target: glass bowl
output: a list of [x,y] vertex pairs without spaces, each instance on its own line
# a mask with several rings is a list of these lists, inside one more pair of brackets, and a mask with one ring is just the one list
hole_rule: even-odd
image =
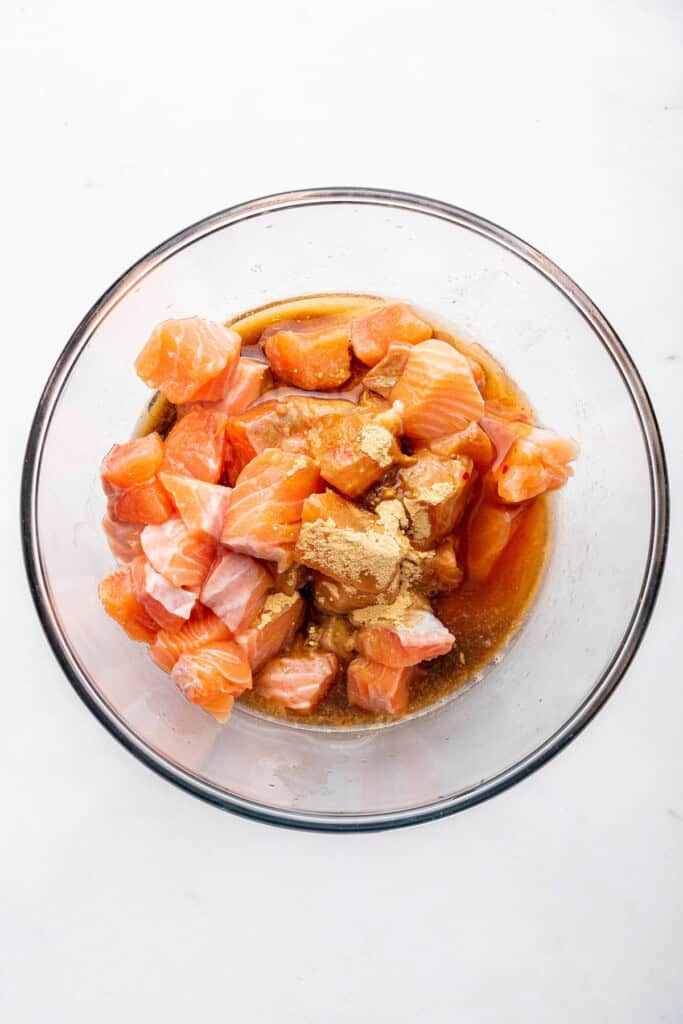
[[[94,714],[131,752],[170,781],[226,809],[277,824],[331,830],[374,829],[420,822],[463,809],[517,782],[557,753],[596,713],[621,678],[642,639],[656,596],[665,554],[668,510],[665,460],[654,413],[636,369],[612,328],[587,296],[552,262],[517,237],[480,217],[441,202],[389,191],[339,188],[287,193],[234,206],[185,229],[142,258],[94,304],[65,347],[42,393],[28,442],[22,490],[23,540],[30,587],[48,639],[70,682]],[[269,302],[298,295],[343,291],[402,297],[452,323],[490,349],[528,393],[542,421],[579,441],[581,452],[573,481],[554,497],[554,543],[542,586],[522,629],[482,677],[426,713],[384,727],[337,730],[283,724],[238,707],[225,729],[182,698],[165,674],[101,611],[96,584],[114,565],[99,524],[105,507],[97,467],[110,445],[128,436],[149,394],[133,373],[133,360],[156,321],[196,313],[220,320]]]

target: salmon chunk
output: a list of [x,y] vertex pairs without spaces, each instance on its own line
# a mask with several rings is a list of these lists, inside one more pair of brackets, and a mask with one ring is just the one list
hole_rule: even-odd
[[433,339],[416,344],[409,356],[403,373],[391,394],[391,402],[402,402],[405,435],[418,439],[431,439],[464,429],[472,421],[479,422],[484,412],[484,401],[475,381],[467,358],[445,342]]
[[351,323],[351,342],[355,355],[368,366],[374,366],[386,356],[389,346],[393,342],[401,342],[413,345],[432,337],[432,329],[425,321],[421,320],[406,303],[386,305],[364,317],[353,319]]
[[449,652],[454,644],[454,637],[439,620],[431,612],[421,608],[414,608],[394,620],[391,616],[375,625],[365,625],[358,631],[357,646],[360,653],[369,660],[396,668],[415,665],[423,661],[433,659]]
[[561,437],[550,431],[532,427],[526,436],[514,441],[494,474],[497,485],[498,496],[505,502],[516,503],[533,498],[541,494],[561,488],[573,473],[573,468],[568,464],[576,458],[577,450],[575,443],[570,439]]
[[294,548],[300,529],[303,502],[321,485],[318,468],[310,458],[272,448],[264,451],[254,458],[242,471],[236,482],[225,518],[221,541],[233,550],[277,563],[278,572],[284,572],[294,561]]
[[363,387],[367,391],[388,399],[403,372],[413,346],[405,342],[391,342],[386,353],[363,378]]
[[149,386],[160,390],[170,402],[181,403],[202,397],[209,401],[214,394],[209,385],[227,371],[238,358],[241,342],[239,335],[220,324],[197,317],[167,320],[156,327],[136,361],[135,366],[138,376]]
[[242,357],[238,360],[227,386],[225,395],[215,407],[230,416],[239,414],[245,411],[249,405],[262,395],[272,385],[272,377],[268,366],[258,360]]
[[223,621],[233,634],[251,623],[262,607],[267,593],[273,587],[272,575],[258,562],[249,556],[226,550],[222,552],[207,578],[201,591],[201,601]]
[[305,390],[326,390],[340,388],[351,375],[348,321],[330,326],[326,323],[319,327],[303,325],[295,330],[280,330],[265,339],[264,350],[274,374],[282,381]]
[[112,521],[119,523],[131,523],[149,525],[162,523],[174,513],[173,505],[165,490],[156,477],[147,483],[139,484],[121,491],[111,490],[108,500],[108,514]]
[[318,462],[322,479],[350,498],[357,498],[384,475],[391,465],[402,460],[402,454],[396,440],[401,424],[398,415],[383,414],[373,417],[358,408],[353,408],[325,416],[307,433],[311,455]]
[[304,652],[281,656],[270,661],[266,667],[256,678],[254,684],[255,692],[288,709],[299,712],[309,712],[317,705],[327,692],[337,676],[339,665],[338,659],[333,653]]
[[391,667],[374,662],[362,657],[356,657],[349,665],[347,671],[347,696],[349,703],[378,714],[384,714],[398,717],[406,712],[409,698],[409,686],[417,671],[415,666]]
[[220,536],[231,493],[231,488],[198,480],[191,477],[160,473],[159,479],[165,489],[171,497],[186,528],[192,533],[202,532],[216,539]]
[[404,506],[410,521],[408,532],[413,544],[418,550],[432,548],[454,530],[465,508],[473,480],[473,463],[469,457],[460,456],[450,459],[444,459],[428,451],[421,451],[416,454],[414,463],[401,469],[398,474],[398,483]]
[[169,433],[165,443],[165,454],[159,471],[172,475],[188,476],[209,483],[217,483],[222,473],[225,451],[225,427],[227,419],[226,414],[198,406],[194,406],[174,426]]
[[164,451],[163,441],[157,432],[147,435],[113,447],[103,461],[101,468],[101,477],[114,487],[123,490],[139,484],[147,483],[155,477],[163,459]]
[[150,647],[150,655],[159,667],[170,673],[175,663],[182,654],[193,652],[204,646],[231,639],[231,633],[225,625],[211,610],[200,605],[196,605],[188,621],[184,623],[176,633],[161,629]]
[[142,554],[142,548],[140,542],[140,536],[144,524],[136,523],[120,523],[113,520],[107,512],[102,521],[103,529],[111,551],[118,563],[128,564],[138,556]]
[[156,571],[146,557],[142,556],[131,563],[132,579],[136,597],[151,618],[161,628],[176,632],[189,619],[196,602],[196,595],[173,584],[162,575]]
[[303,599],[298,593],[290,595],[282,593],[273,593],[267,597],[260,613],[248,628],[236,634],[235,641],[244,650],[252,672],[256,672],[292,641],[303,620],[305,607]]
[[494,450],[491,440],[485,430],[477,423],[471,422],[465,429],[419,444],[420,449],[423,446],[435,454],[445,458],[450,458],[457,455],[464,455],[469,457],[478,468],[487,468],[492,464],[494,457]]
[[150,643],[154,640],[158,625],[149,615],[135,594],[130,568],[125,566],[106,576],[99,585],[99,594],[100,600],[107,614],[117,622],[133,640]]
[[198,705],[223,724],[228,720],[236,697],[252,686],[251,671],[244,653],[238,645],[230,641],[218,642],[191,652],[182,654],[173,667],[172,678],[180,691],[186,699]]
[[143,551],[153,568],[177,587],[200,588],[205,579],[216,554],[216,541],[205,533],[193,533],[189,531],[180,517],[176,516],[166,520],[163,524],[146,526],[142,532],[140,540]]
[[499,558],[514,534],[519,524],[522,507],[503,507],[485,500],[479,504],[470,517],[467,527],[467,577],[474,582],[481,583],[487,580]]
[[321,611],[334,614],[343,614],[378,603],[391,603],[397,596],[400,584],[400,577],[398,573],[392,578],[387,588],[376,593],[372,594],[348,583],[340,582],[316,572],[313,576],[312,595],[315,606]]

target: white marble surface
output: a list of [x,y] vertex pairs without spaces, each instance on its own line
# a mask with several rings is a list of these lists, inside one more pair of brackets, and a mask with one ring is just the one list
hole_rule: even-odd
[[[683,682],[680,661],[683,447],[683,248],[683,8],[678,0],[460,3],[423,0],[224,4],[123,1],[107,8],[80,0],[5,0],[0,7],[0,137],[3,400],[1,404],[2,681],[0,879],[0,1020],[13,1022],[246,1021],[434,1021],[674,1022],[682,1020]],[[268,191],[329,183],[374,184],[442,197],[495,219],[542,249],[578,280],[614,323],[643,373],[661,421],[670,463],[674,510],[668,569],[648,635],[618,692],[587,730],[552,763],[510,792],[459,816],[402,832],[344,837],[278,831],[222,813],[179,792],[135,761],[105,733],[69,688],[46,645],[31,605],[18,552],[18,483],[25,436],[39,391],[64,341],[91,301],[135,258],[178,228],[213,210]]]

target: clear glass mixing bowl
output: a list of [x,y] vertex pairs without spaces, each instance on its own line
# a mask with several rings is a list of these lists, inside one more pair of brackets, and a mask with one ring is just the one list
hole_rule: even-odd
[[[278,824],[337,830],[373,829],[414,823],[460,810],[513,784],[557,753],[594,715],[623,675],[644,633],[655,599],[666,547],[667,497],[665,462],[655,418],[639,374],[613,330],[587,296],[546,257],[503,229],[463,210],[433,200],[387,191],[339,188],[297,192],[261,199],[223,211],[177,234],[135,264],[94,304],[65,347],[42,394],[28,442],[22,496],[25,560],[36,606],[52,647],[73,686],[94,714],[131,752],[172,782],[224,808]],[[100,459],[114,441],[126,438],[149,394],[133,372],[133,359],[157,320],[196,313],[220,320],[277,299],[339,290],[403,297],[457,325],[489,348],[528,392],[542,420],[577,439],[582,450],[573,481],[554,498],[554,544],[546,576],[528,619],[501,659],[449,702],[413,719],[376,729],[325,730],[272,722],[238,707],[226,729],[182,698],[165,674],[100,610],[97,582],[113,565],[100,525],[104,504],[98,477]]]

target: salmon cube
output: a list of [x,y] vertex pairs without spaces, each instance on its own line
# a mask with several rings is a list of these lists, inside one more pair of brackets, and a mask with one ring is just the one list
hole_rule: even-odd
[[401,469],[398,474],[398,484],[410,522],[408,533],[416,549],[421,550],[432,548],[440,541],[453,532],[461,517],[470,493],[473,480],[473,463],[469,457],[460,456],[450,459],[445,459],[428,451],[421,451],[416,454],[414,463]]
[[193,610],[189,619],[177,632],[159,630],[149,650],[152,658],[159,667],[170,673],[175,663],[182,654],[192,652],[217,641],[221,642],[232,639],[230,632],[223,622],[209,609],[198,603]]
[[119,523],[130,523],[150,525],[164,523],[174,512],[172,503],[158,479],[154,478],[149,482],[133,486],[124,490],[111,492],[108,501],[108,514],[112,521]]
[[222,473],[225,453],[225,427],[227,419],[224,413],[214,411],[198,405],[191,408],[173,427],[166,438],[164,457],[159,471],[172,475],[189,476],[208,483],[217,483]]
[[470,517],[467,527],[467,578],[473,582],[481,583],[487,580],[501,555],[512,538],[521,521],[520,517],[524,506],[510,507],[503,507],[485,500],[480,502]]
[[305,390],[326,390],[339,388],[348,380],[350,373],[349,324],[344,322],[339,324],[306,327],[302,326],[295,330],[280,330],[267,337],[264,343],[264,350],[274,374],[282,381]]
[[154,640],[158,625],[148,614],[144,607],[137,598],[133,585],[130,566],[120,568],[103,579],[99,586],[99,599],[108,615],[121,625],[132,640],[150,643]]
[[299,653],[281,656],[270,661],[255,679],[254,688],[260,695],[290,710],[304,713],[309,712],[322,700],[337,676],[339,665],[338,658],[334,654],[305,651]]
[[356,657],[349,665],[347,671],[347,698],[349,703],[374,713],[398,717],[406,712],[409,700],[409,687],[417,671],[414,666],[390,667],[369,660],[364,657]]
[[335,580],[316,572],[313,576],[312,596],[315,606],[323,612],[335,614],[343,614],[375,604],[389,604],[394,601],[398,593],[400,585],[400,575],[396,573],[388,588],[375,594],[371,594],[350,584]]
[[386,353],[373,368],[366,373],[363,379],[363,386],[366,392],[372,392],[387,400],[403,372],[413,346],[405,342],[391,342]]
[[113,447],[103,461],[101,468],[101,477],[116,488],[123,490],[139,484],[147,483],[154,478],[161,464],[164,453],[163,441],[157,432],[147,435]]
[[213,562],[216,552],[216,541],[205,533],[191,533],[178,515],[159,525],[148,525],[143,529],[140,540],[143,551],[153,568],[177,587],[199,588],[203,583]]
[[161,628],[176,632],[189,619],[197,599],[194,593],[176,586],[155,570],[146,557],[140,556],[131,565],[132,581],[136,597],[150,617]]
[[395,668],[415,665],[423,661],[432,659],[448,653],[454,644],[454,637],[434,614],[422,608],[412,608],[396,619],[389,617],[374,624],[363,625],[358,634],[357,645],[359,651],[366,659]]
[[282,593],[274,593],[267,596],[261,612],[248,628],[236,634],[235,641],[244,651],[252,671],[256,672],[292,641],[303,620],[305,608],[304,601],[298,593],[290,595]]
[[144,525],[139,523],[120,523],[113,520],[107,512],[102,521],[102,526],[110,548],[118,563],[128,564],[143,553],[140,541],[140,536]]
[[426,558],[421,559],[422,575],[414,584],[416,590],[424,594],[444,593],[456,589],[462,581],[463,571],[458,563],[457,556],[456,542],[453,537],[449,537],[438,545],[434,551],[428,553]]
[[216,642],[194,651],[183,653],[176,662],[172,670],[172,679],[185,698],[201,707],[222,724],[228,720],[236,697],[252,686],[252,676],[245,654],[238,645],[230,641]]
[[424,447],[435,454],[445,458],[451,458],[457,455],[464,455],[470,457],[476,466],[483,469],[488,467],[493,463],[494,455],[492,443],[487,433],[478,423],[471,422],[465,429],[427,442],[418,443],[418,448]]
[[479,422],[484,412],[484,401],[475,381],[467,358],[445,342],[434,339],[416,344],[409,356],[403,373],[391,394],[391,402],[402,402],[404,431],[407,436],[417,439],[431,439],[464,429],[472,421]]
[[391,465],[402,459],[402,453],[396,441],[396,435],[400,428],[400,419],[397,415],[393,423],[389,415],[370,417],[359,408],[351,408],[340,413],[325,416],[307,433],[311,454],[318,464],[322,478],[348,497],[357,498],[382,477]]
[[192,533],[202,532],[216,539],[220,536],[232,489],[221,485],[208,483],[190,477],[161,473],[158,478],[171,497],[186,528]]
[[278,572],[284,572],[294,561],[294,548],[300,529],[303,502],[321,485],[318,468],[310,458],[270,448],[257,455],[242,471],[236,482],[226,514],[221,541],[233,550],[276,563]]
[[505,502],[516,503],[528,500],[547,492],[561,488],[574,473],[569,463],[576,458],[576,444],[570,439],[561,437],[548,430],[532,428],[526,437],[515,440],[493,475],[497,485],[498,496]]
[[257,360],[241,356],[236,365],[233,374],[230,379],[224,396],[216,407],[230,416],[239,414],[243,412],[272,385],[272,377],[268,365]]
[[374,366],[386,356],[389,345],[393,342],[401,342],[413,345],[432,337],[432,329],[428,324],[417,316],[410,306],[403,303],[386,305],[362,318],[354,318],[351,323],[351,342],[355,355],[368,366]]
[[149,386],[160,390],[171,403],[184,403],[196,398],[203,393],[206,397],[214,392],[207,386],[227,370],[238,358],[241,342],[238,335],[221,324],[195,317],[167,320],[156,327],[136,361],[135,366],[138,376]]
[[272,588],[273,582],[271,575],[261,564],[251,557],[231,551],[223,551],[207,578],[201,592],[201,601],[221,619],[233,634],[249,625],[262,608],[267,592]]

